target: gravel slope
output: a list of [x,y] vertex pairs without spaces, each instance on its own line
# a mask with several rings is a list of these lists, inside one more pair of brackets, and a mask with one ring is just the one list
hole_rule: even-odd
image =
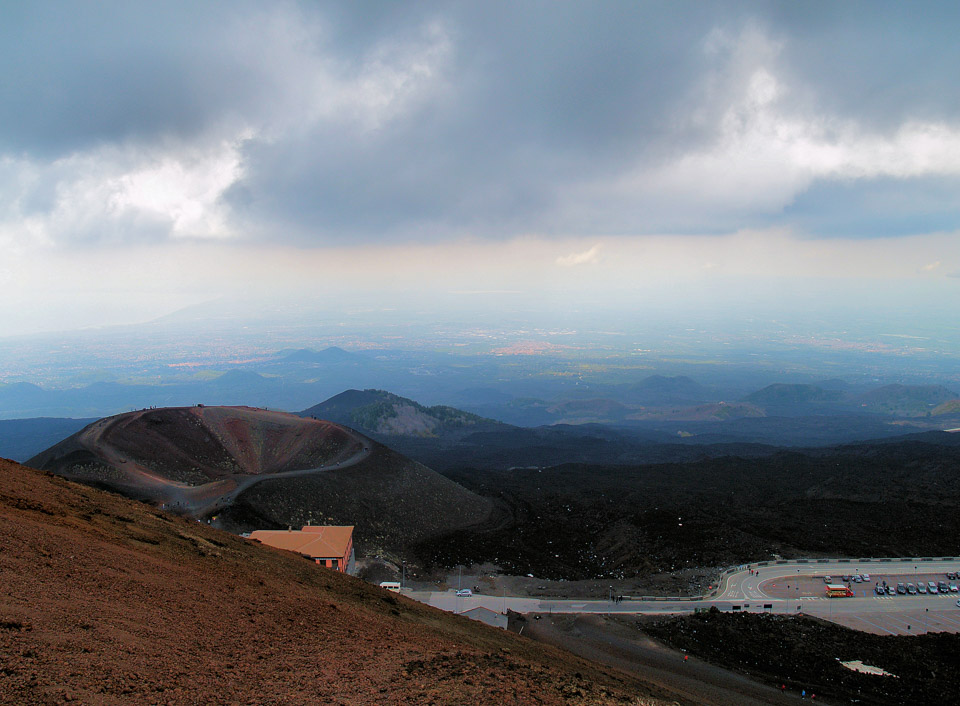
[[380,704],[514,703],[525,704],[660,704],[667,694],[627,674],[600,667],[562,651],[386,593],[356,579],[321,568],[294,555],[274,550],[130,500],[0,459],[0,703],[185,704],[189,703]]

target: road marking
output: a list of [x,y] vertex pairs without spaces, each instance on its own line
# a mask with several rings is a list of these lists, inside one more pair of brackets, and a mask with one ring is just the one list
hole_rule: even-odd
[[955,625],[960,625],[960,619],[957,619],[957,617],[951,617],[948,615],[943,613],[939,613],[940,618]]
[[[901,617],[897,614],[890,613],[886,615],[888,620],[893,623],[898,623],[902,626],[908,625],[914,622],[911,618],[909,623],[907,619]],[[901,628],[901,632],[906,632],[906,631]]]
[[867,619],[857,615],[853,615],[855,616],[850,616],[851,619],[860,621],[866,623],[875,627],[880,630],[892,635],[900,634],[891,630],[885,627]]

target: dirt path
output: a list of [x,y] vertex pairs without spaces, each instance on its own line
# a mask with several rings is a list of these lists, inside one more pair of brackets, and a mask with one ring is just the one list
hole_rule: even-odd
[[544,616],[540,620],[528,619],[522,634],[567,650],[579,656],[617,668],[633,675],[641,674],[643,678],[675,693],[680,703],[719,706],[751,706],[757,704],[778,704],[799,698],[799,694],[788,691],[782,695],[778,689],[757,682],[747,677],[691,657],[685,660],[683,654],[653,640],[629,625],[601,616]]

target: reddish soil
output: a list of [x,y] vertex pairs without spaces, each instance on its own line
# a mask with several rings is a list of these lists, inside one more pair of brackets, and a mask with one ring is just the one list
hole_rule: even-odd
[[599,666],[565,652],[416,603],[306,561],[127,499],[0,459],[0,703],[182,704],[219,703],[444,704],[448,703],[595,704],[658,704],[667,693],[623,672]]

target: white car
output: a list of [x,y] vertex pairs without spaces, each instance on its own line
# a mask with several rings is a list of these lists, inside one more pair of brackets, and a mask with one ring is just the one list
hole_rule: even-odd
[[960,607],[960,599],[958,599],[956,603],[957,606]]
[[460,589],[456,591],[456,597],[469,597],[473,595],[472,590],[470,589]]

